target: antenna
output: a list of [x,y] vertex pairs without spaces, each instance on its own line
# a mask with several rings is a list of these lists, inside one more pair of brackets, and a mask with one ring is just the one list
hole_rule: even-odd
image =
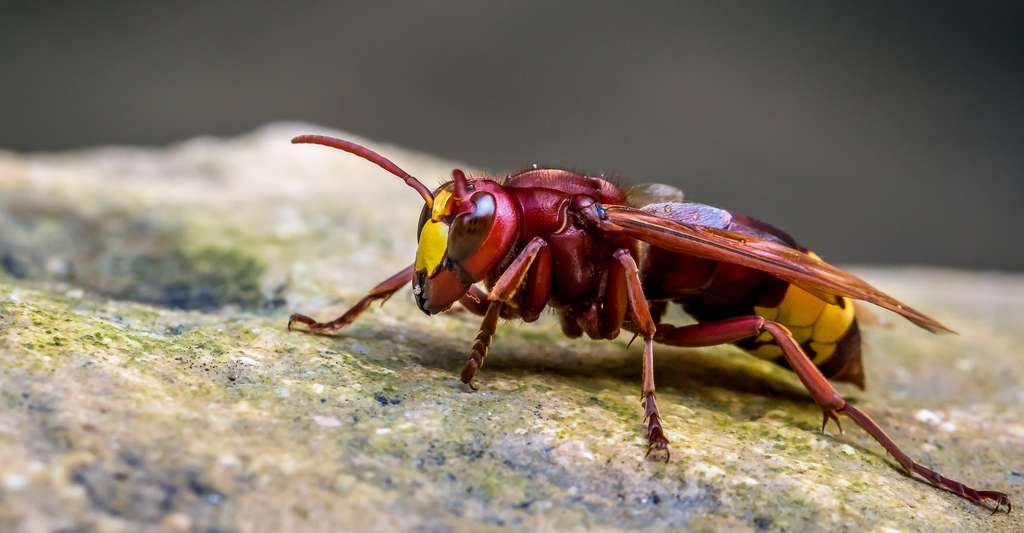
[[[355,155],[371,162],[405,181],[405,183],[417,191],[424,200],[428,208],[433,208],[433,194],[426,186],[385,157],[370,149],[352,142],[324,135],[301,135],[295,137],[291,140],[292,144],[316,144],[335,148]],[[463,184],[466,179],[463,175]]]

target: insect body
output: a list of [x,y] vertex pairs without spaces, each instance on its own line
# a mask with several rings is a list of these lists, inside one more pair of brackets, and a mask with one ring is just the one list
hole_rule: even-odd
[[[896,312],[931,332],[949,332],[948,328],[801,248],[789,235],[763,222],[706,205],[677,201],[630,202],[625,191],[603,179],[554,168],[532,168],[498,181],[453,170],[451,181],[432,191],[386,158],[364,147],[332,137],[298,136],[291,142],[322,144],[363,157],[404,180],[423,197],[415,262],[383,282],[339,318],[325,323],[294,313],[288,324],[302,323],[315,333],[345,328],[374,301],[384,299],[411,282],[417,305],[427,314],[442,313],[458,303],[484,318],[460,379],[474,389],[474,377],[483,364],[499,318],[535,320],[546,307],[555,308],[565,335],[614,340],[623,329],[643,338],[641,397],[647,429],[648,449],[668,457],[668,443],[656,404],[653,343],[695,347],[734,343],[757,356],[777,361],[795,372],[823,413],[823,426],[843,413],[876,439],[910,474],[977,504],[994,503],[995,509],[1010,508],[1009,496],[1001,492],[977,490],[943,476],[909,458],[869,415],[846,402],[828,381],[829,377],[863,386],[859,327],[853,311],[853,299],[865,300]],[[695,325],[675,326],[661,322],[668,304],[675,302],[698,321]]]

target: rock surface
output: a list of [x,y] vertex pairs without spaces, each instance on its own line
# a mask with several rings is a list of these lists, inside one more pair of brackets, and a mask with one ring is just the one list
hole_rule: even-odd
[[[639,394],[640,359],[635,345],[564,339],[549,318],[532,325],[502,324],[476,393],[466,393],[456,379],[479,321],[466,313],[428,318],[415,309],[407,289],[334,338],[285,332],[285,319],[293,309],[329,319],[412,257],[419,198],[399,181],[361,160],[322,148],[288,144],[290,135],[324,130],[301,124],[278,124],[236,139],[200,138],[164,149],[105,148],[51,155],[0,154],[0,530],[234,530],[243,531],[401,529],[427,530],[676,528],[746,530],[1024,530],[1022,515],[991,513],[902,475],[880,447],[849,422],[845,436],[817,432],[821,414],[790,373],[728,347],[703,350],[657,349],[659,398],[673,452],[669,464],[645,461]],[[890,315],[866,331],[868,392],[842,389],[881,422],[906,450],[940,471],[977,487],[1003,490],[1024,507],[1024,276],[935,270],[866,268],[858,273],[960,331],[960,336],[932,336]],[[453,164],[375,143],[374,147],[432,185]]]

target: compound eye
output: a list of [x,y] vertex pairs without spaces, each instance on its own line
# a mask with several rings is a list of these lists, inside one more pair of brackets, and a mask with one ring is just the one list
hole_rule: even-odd
[[494,196],[485,192],[479,192],[471,196],[472,211],[457,214],[450,224],[447,251],[448,258],[456,262],[461,262],[468,258],[481,248],[494,223],[496,208],[496,202]]

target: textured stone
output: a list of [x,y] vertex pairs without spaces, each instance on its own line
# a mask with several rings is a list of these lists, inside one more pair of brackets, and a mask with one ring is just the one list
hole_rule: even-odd
[[[334,338],[285,332],[286,316],[292,309],[331,319],[378,281],[411,262],[419,207],[416,194],[369,163],[324,148],[287,144],[291,134],[323,130],[309,125],[278,124],[236,139],[201,138],[163,149],[105,148],[60,154],[0,154],[0,530],[183,530],[213,528],[244,531],[362,529],[474,530],[491,528],[568,529],[673,528],[748,530],[1022,530],[1021,514],[996,515],[902,475],[882,449],[849,422],[845,436],[819,433],[820,413],[790,373],[728,347],[700,350],[657,348],[659,402],[673,450],[669,464],[645,461],[639,401],[639,353],[625,343],[564,339],[549,316],[534,325],[502,324],[475,393],[464,392],[457,379],[479,319],[465,313],[429,318],[415,309],[408,289]],[[910,453],[938,470],[972,485],[1005,491],[1024,506],[1024,278],[1015,275],[922,269],[860,268],[863,276],[957,329],[960,336],[933,336],[879,310],[880,325],[866,328],[868,392],[841,389],[872,413]],[[433,185],[453,164],[382,145],[373,146]]]

